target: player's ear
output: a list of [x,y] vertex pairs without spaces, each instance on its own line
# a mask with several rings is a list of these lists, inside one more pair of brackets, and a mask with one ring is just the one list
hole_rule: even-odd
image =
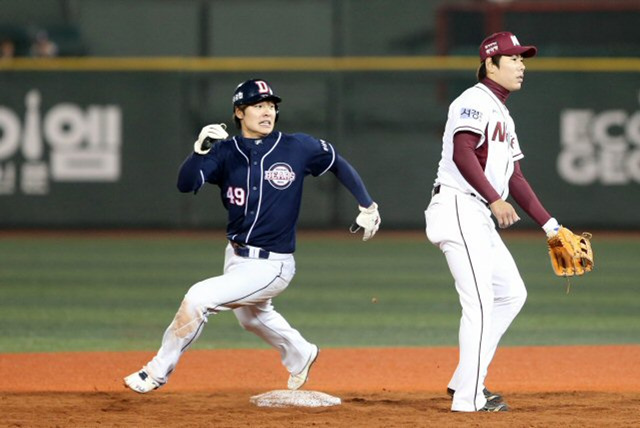
[[246,108],[246,106],[235,106],[234,109],[233,115],[232,117],[234,122],[237,129],[242,129],[241,120],[244,119],[244,112]]
[[485,58],[484,64],[485,62],[485,68],[488,75],[491,74],[495,73],[499,68],[499,58],[490,57],[486,59]]

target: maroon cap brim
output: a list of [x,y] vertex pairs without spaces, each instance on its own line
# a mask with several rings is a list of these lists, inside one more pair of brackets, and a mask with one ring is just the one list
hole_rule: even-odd
[[498,52],[503,55],[520,55],[525,58],[534,57],[537,53],[537,48],[534,46],[515,46],[511,48]]

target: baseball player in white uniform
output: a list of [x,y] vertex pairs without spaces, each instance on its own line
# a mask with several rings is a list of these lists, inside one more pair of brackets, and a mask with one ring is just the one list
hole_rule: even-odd
[[521,46],[514,34],[501,31],[488,37],[480,45],[481,64],[478,70],[478,83],[465,91],[450,104],[443,140],[443,148],[430,204],[425,213],[427,238],[443,252],[455,282],[462,309],[459,333],[459,363],[448,385],[448,392],[452,397],[451,411],[505,411],[509,408],[500,395],[489,392],[483,383],[500,339],[525,302],[527,291],[514,261],[496,230],[492,214],[501,228],[508,228],[520,219],[512,205],[506,201],[509,196],[550,235],[559,228],[558,223],[543,207],[522,173],[520,162],[523,156],[513,120],[505,104],[510,93],[521,89],[525,72],[524,58],[535,56],[537,49],[533,46]]

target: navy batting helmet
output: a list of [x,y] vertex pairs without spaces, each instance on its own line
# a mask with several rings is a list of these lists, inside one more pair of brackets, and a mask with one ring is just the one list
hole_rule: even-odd
[[262,79],[251,79],[239,84],[235,89],[232,101],[233,101],[233,119],[237,128],[240,129],[240,121],[235,115],[235,108],[244,105],[252,105],[264,101],[273,101],[276,105],[276,122],[278,121],[279,115],[279,111],[277,104],[281,102],[281,98],[274,94],[273,90],[267,81]]
[[233,97],[233,106],[250,105],[265,101],[272,101],[276,104],[282,102],[281,98],[274,94],[274,92],[268,82],[262,79],[251,79],[239,84],[236,88]]

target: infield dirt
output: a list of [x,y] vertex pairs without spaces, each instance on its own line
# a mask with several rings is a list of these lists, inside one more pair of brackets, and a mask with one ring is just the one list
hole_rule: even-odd
[[276,352],[271,350],[191,350],[184,355],[170,382],[159,390],[143,396],[126,390],[122,384],[122,377],[140,368],[153,354],[148,352],[122,352],[0,354],[0,427],[109,427],[113,426],[184,427],[281,427],[285,426],[370,427],[470,426],[585,427],[607,426],[628,427],[640,425],[640,345],[615,346],[511,347],[499,348],[486,383],[489,388],[504,395],[511,408],[511,412],[491,414],[449,412],[450,400],[444,392],[457,360],[457,348],[375,348],[322,350],[305,389],[325,392],[342,398],[342,405],[328,408],[259,408],[248,402],[251,396],[271,390],[285,388],[287,376]]

